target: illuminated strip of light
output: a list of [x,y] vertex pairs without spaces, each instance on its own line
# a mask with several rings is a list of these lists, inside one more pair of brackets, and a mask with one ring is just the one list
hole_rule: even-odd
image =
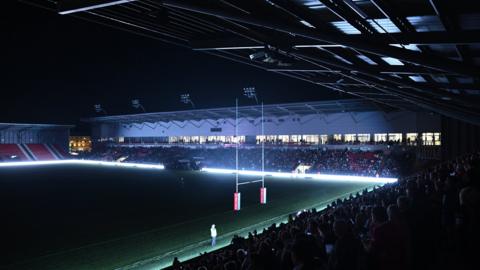
[[147,164],[135,163],[113,162],[104,161],[88,160],[82,160],[70,159],[68,160],[59,160],[37,161],[32,161],[12,162],[8,162],[0,163],[0,167],[13,167],[32,166],[49,165],[68,164],[72,164],[95,165],[106,166],[119,167],[135,168],[148,169],[158,169],[162,170],[165,168],[164,165],[158,164]]
[[[319,174],[300,174],[284,172],[266,172],[247,170],[239,170],[238,173],[239,175],[254,176],[262,176],[262,175],[279,178],[305,178],[318,180],[335,181],[356,181],[360,182],[381,183],[393,183],[397,181],[397,178],[375,177],[355,176],[341,175]],[[229,174],[233,174],[237,171],[233,169],[204,168],[201,170],[210,173]]]
[[59,12],[58,13],[62,15],[66,15],[68,14],[91,10],[105,7],[122,4],[130,2],[136,1],[138,0],[119,0],[115,1],[108,1],[108,2],[95,5],[88,6],[82,7],[77,8],[68,10],[62,10]]

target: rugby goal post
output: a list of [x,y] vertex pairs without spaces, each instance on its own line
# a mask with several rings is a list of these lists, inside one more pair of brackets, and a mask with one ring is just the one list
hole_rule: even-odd
[[235,158],[236,166],[235,177],[235,181],[236,187],[234,195],[234,211],[241,211],[241,194],[239,191],[239,186],[254,183],[261,182],[262,184],[260,191],[260,204],[267,204],[267,190],[265,186],[264,161],[265,156],[264,149],[265,145],[264,126],[264,118],[263,101],[261,104],[261,131],[263,139],[262,142],[262,155],[261,159],[262,163],[262,175],[261,179],[250,181],[243,182],[239,183],[239,165],[238,167],[239,162],[238,153],[239,149],[238,128],[238,99],[236,99],[236,108],[235,131],[235,153],[236,157]]

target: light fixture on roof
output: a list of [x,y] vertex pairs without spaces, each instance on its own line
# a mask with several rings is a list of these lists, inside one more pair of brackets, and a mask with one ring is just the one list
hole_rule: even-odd
[[262,50],[263,51],[260,51],[250,54],[249,57],[252,61],[263,61],[264,58],[265,60],[268,56],[266,52]]
[[381,57],[382,61],[383,60],[390,65],[399,66],[403,66],[404,64],[399,60],[395,58],[391,57]]
[[255,100],[258,105],[258,101],[256,92],[255,87],[245,87],[244,89],[243,87],[244,95],[245,96],[250,99],[255,99]]
[[131,104],[134,109],[143,109],[141,110],[145,113],[146,111],[144,107],[140,102],[138,99],[133,99],[132,101],[131,99]]
[[[86,7],[82,7],[73,9],[64,9],[59,11],[59,14],[64,15],[81,12],[107,7],[115,5],[118,5],[134,1],[136,0],[117,0],[115,1],[103,1],[104,2],[103,3],[88,5]],[[98,2],[102,2],[102,1],[96,1]]]
[[364,55],[357,55],[358,58],[362,60],[371,65],[379,65],[375,62],[370,58]]
[[181,94],[180,97],[180,101],[185,104],[191,104],[193,109],[194,107],[195,109],[195,105],[191,99],[189,94],[187,93],[185,94]]
[[420,75],[412,75],[407,77],[411,78],[410,79],[416,82],[426,82],[425,78]]
[[379,18],[373,19],[374,18],[370,19],[365,20],[373,27],[374,27],[377,32],[382,33],[397,33],[401,32],[400,30],[390,19],[386,18]]
[[300,24],[301,23],[306,26],[310,28],[317,28],[308,22],[304,20],[300,20]]
[[361,32],[359,30],[349,23],[345,21],[334,21],[329,23],[331,24],[339,30],[346,34],[352,35],[355,34],[361,34]]
[[93,107],[94,105],[94,109],[96,113],[102,113],[106,115],[107,113],[105,109],[102,109],[104,108],[100,105],[102,104],[94,104]]
[[409,50],[421,52],[421,51],[418,47],[417,45],[413,44],[390,44],[390,46],[391,46],[407,49]]

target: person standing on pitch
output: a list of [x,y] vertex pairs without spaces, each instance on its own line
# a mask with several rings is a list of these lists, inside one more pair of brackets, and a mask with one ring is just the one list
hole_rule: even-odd
[[212,224],[210,231],[211,237],[212,238],[211,245],[212,247],[216,245],[217,229],[216,231],[215,224]]

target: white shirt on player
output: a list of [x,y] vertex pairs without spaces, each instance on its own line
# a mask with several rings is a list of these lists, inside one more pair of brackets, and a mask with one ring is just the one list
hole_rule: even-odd
[[217,236],[217,231],[215,227],[215,224],[212,224],[210,231],[211,232],[211,236],[212,238]]

